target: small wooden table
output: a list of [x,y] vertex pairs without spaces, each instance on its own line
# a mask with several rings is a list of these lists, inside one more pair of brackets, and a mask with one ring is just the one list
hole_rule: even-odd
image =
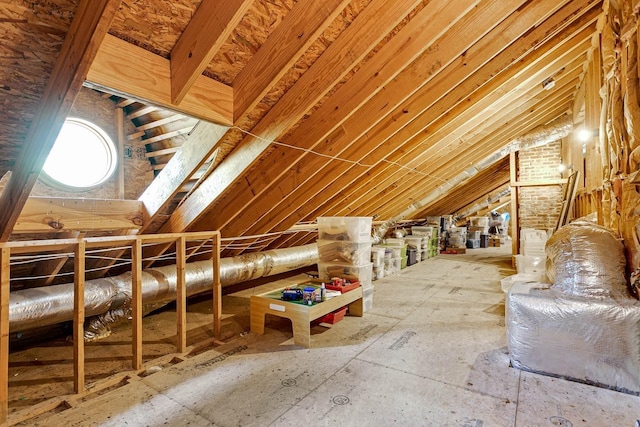
[[288,301],[280,300],[282,289],[252,296],[250,300],[250,323],[251,331],[260,334],[264,334],[265,314],[270,314],[292,320],[292,324],[294,343],[299,346],[310,347],[310,322],[347,305],[350,315],[363,317],[363,292],[361,286],[357,288],[319,303],[315,303],[310,306]]

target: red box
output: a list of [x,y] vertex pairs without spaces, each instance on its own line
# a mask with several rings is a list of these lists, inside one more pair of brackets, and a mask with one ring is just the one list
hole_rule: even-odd
[[319,319],[319,323],[323,323],[334,324],[342,320],[344,317],[347,311],[347,307],[346,306],[325,315]]
[[329,283],[325,285],[326,289],[334,291],[339,291],[343,293],[353,290],[360,286],[360,282],[353,282],[344,286],[335,286]]

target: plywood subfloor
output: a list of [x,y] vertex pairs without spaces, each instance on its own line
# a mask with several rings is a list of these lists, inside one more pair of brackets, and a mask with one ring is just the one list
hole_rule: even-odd
[[312,329],[312,349],[294,346],[290,325],[286,319],[268,318],[265,336],[249,333],[248,301],[250,294],[267,290],[267,286],[226,296],[224,307],[228,337],[226,344],[162,367],[151,375],[133,378],[129,383],[85,402],[77,402],[73,407],[30,420],[26,425],[109,426],[134,425],[204,426],[395,425],[458,426],[632,426],[640,414],[640,397],[520,371],[509,367],[504,324],[504,297],[498,280],[512,273],[508,248],[469,249],[466,255],[445,255],[407,268],[398,275],[375,281],[374,306],[363,318],[347,317],[330,329],[317,326]]

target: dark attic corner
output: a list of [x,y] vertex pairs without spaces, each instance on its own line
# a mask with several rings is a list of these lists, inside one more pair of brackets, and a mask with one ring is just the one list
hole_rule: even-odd
[[235,1],[193,0],[0,0],[0,125],[0,426],[360,425],[491,426],[640,426],[640,314],[639,165],[638,22],[640,3],[635,0],[239,0]]

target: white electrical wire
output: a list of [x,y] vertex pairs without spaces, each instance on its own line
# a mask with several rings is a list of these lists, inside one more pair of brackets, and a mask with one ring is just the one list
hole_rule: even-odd
[[[232,128],[236,129],[245,134],[261,140],[268,143],[285,147],[301,151],[318,156],[327,158],[331,160],[335,160],[353,164],[362,167],[371,168],[375,166],[375,164],[365,164],[352,160],[337,156],[333,156],[318,152],[311,149],[299,147],[274,140],[269,140],[251,132],[234,125]],[[441,178],[398,163],[390,160],[382,159],[381,161],[418,174],[444,182],[448,182]]]

